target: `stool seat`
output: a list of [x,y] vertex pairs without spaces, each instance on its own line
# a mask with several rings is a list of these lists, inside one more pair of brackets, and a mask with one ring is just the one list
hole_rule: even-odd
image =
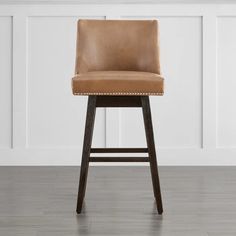
[[72,89],[74,95],[134,95],[163,95],[164,87],[164,81],[163,77],[158,74],[154,73],[147,72],[133,71],[94,71],[90,72],[76,74],[72,79]]

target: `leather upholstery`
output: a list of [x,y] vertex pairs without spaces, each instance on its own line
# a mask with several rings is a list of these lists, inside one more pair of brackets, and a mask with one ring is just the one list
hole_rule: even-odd
[[163,95],[163,79],[160,75],[148,72],[121,71],[98,71],[96,72],[92,72],[82,73],[77,75],[72,79],[73,83],[73,93],[77,95],[83,94],[92,95],[90,94],[105,95],[131,95],[146,94],[148,90],[149,95]]
[[72,90],[75,95],[163,95],[163,79],[160,75],[159,50],[158,43],[158,26],[156,20],[78,20],[78,26],[77,45],[76,58],[75,75],[72,80]]

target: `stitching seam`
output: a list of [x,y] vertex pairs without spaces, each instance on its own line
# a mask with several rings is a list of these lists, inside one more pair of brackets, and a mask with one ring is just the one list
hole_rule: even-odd
[[113,92],[115,93],[111,92],[107,93],[106,92],[104,93],[96,92],[92,93],[88,92],[89,93],[84,92],[86,93],[82,92],[84,93],[74,93],[74,95],[162,95],[165,93],[144,93],[136,92],[138,93],[134,92],[136,93],[124,92]]

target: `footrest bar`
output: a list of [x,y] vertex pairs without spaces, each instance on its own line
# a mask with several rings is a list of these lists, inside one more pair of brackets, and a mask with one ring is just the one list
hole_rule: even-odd
[[91,153],[148,153],[148,148],[91,148]]
[[147,157],[90,157],[89,160],[91,162],[149,162],[149,158]]

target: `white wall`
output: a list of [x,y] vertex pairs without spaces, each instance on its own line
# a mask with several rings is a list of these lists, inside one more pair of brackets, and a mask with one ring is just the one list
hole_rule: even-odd
[[[80,165],[87,97],[73,96],[71,92],[71,79],[74,69],[76,30],[76,23],[79,18],[114,19],[150,19],[157,18],[160,23],[161,64],[163,74],[165,78],[165,95],[161,97],[151,97],[151,102],[159,165],[236,165],[236,16],[236,5],[203,5],[190,4],[148,5],[85,5],[0,5],[0,12],[0,165]],[[113,146],[125,146],[142,147],[146,145],[144,134],[141,110],[137,109],[98,109],[93,145],[97,147]]]

